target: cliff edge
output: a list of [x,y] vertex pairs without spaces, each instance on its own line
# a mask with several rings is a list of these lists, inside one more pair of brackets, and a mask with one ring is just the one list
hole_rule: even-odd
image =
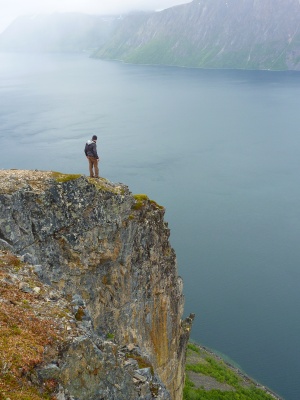
[[[2,170],[0,176],[0,248],[5,256],[15,253],[23,266],[9,271],[9,275],[2,279],[6,286],[20,281],[20,270],[27,281],[27,285],[18,285],[19,291],[28,288],[27,294],[38,301],[41,292],[34,293],[34,288],[43,287],[41,293],[51,290],[55,298],[68,303],[65,319],[72,335],[62,339],[59,349],[46,359],[41,358],[33,369],[26,371],[33,383],[38,384],[55,380],[56,399],[113,399],[120,400],[160,398],[178,400],[182,398],[186,349],[192,317],[182,321],[183,307],[182,280],[177,274],[176,256],[169,243],[169,229],[164,220],[164,209],[143,195],[133,196],[125,185],[112,183],[102,178],[97,180],[78,175],[68,175],[52,172],[9,170]],[[5,371],[11,367],[6,362]],[[6,263],[7,268],[14,268]],[[35,278],[29,279],[31,273]]]

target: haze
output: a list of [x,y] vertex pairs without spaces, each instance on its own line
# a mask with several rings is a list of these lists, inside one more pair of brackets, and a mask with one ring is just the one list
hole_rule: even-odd
[[0,32],[6,28],[13,19],[20,15],[31,14],[61,12],[78,12],[92,14],[113,14],[124,13],[136,10],[159,10],[176,5],[190,2],[192,0],[108,0],[29,0],[0,0],[0,8],[1,12],[0,19]]

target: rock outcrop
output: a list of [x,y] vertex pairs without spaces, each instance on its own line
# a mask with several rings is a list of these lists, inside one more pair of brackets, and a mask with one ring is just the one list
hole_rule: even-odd
[[[124,184],[115,185],[101,178],[97,180],[79,176],[37,171],[12,171],[0,171],[0,247],[21,256],[24,262],[32,265],[40,280],[60,293],[62,297],[71,303],[75,321],[84,332],[73,338],[60,354],[58,362],[54,360],[43,366],[37,374],[37,379],[54,379],[59,383],[60,399],[149,399],[154,398],[180,400],[182,396],[186,344],[188,339],[192,318],[182,321],[183,307],[182,280],[177,276],[176,256],[169,243],[169,230],[164,220],[164,209],[143,195],[133,196]],[[104,338],[113,338],[114,343],[108,342]]]

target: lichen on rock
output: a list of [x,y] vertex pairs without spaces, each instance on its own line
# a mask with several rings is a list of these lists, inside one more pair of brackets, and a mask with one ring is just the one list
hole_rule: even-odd
[[[183,307],[182,280],[177,275],[176,256],[169,243],[169,230],[164,218],[164,209],[146,197],[136,199],[125,185],[112,183],[104,179],[94,180],[78,175],[71,176],[49,172],[9,170],[0,172],[0,247],[15,253],[34,266],[36,273],[41,281],[60,293],[63,298],[70,301],[75,323],[86,331],[66,346],[60,356],[60,361],[55,364],[59,370],[58,389],[64,398],[84,399],[149,399],[154,398],[179,400],[182,396],[186,345],[192,320],[182,321]],[[123,351],[131,343],[139,352],[134,356],[147,361],[136,370],[149,368],[153,375],[138,379],[143,373],[136,372],[134,377],[129,371],[134,364],[129,350]],[[57,369],[49,366],[46,375],[52,371],[57,379]],[[142,207],[135,207],[136,201],[142,201]],[[36,379],[42,376],[44,372],[40,372]],[[110,335],[114,341],[107,340]]]

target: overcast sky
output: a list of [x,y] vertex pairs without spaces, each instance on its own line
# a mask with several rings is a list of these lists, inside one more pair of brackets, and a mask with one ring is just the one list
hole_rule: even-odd
[[190,2],[192,0],[0,0],[0,32],[15,18],[19,15],[28,14],[62,12],[80,12],[92,14],[116,14],[136,10],[158,10],[170,7],[176,5]]

